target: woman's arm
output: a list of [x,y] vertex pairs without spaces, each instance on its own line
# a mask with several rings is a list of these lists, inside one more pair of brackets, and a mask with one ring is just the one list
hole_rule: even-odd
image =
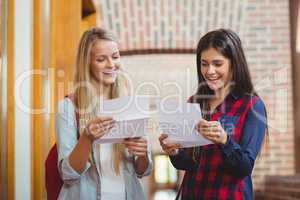
[[168,155],[169,155],[171,162],[174,167],[179,170],[193,170],[197,165],[192,158],[192,156],[188,153],[188,149],[180,149],[181,145],[176,143],[168,143],[164,141],[168,138],[168,135],[166,134],[161,134],[160,138],[159,136],[159,141],[163,151]]
[[70,165],[79,173],[82,173],[86,167],[86,164],[90,156],[93,141],[99,138],[100,138],[109,131],[112,127],[114,123],[114,121],[109,117],[98,117],[89,121],[83,132],[80,137],[78,142],[73,150],[70,155],[69,158]]
[[88,161],[91,153],[92,143],[95,139],[99,138],[105,134],[113,125],[113,119],[106,117],[96,118],[90,121],[78,140],[77,139],[77,127],[75,117],[74,106],[70,100],[65,99],[58,105],[58,111],[56,115],[56,132],[58,149],[59,159],[59,167],[62,174],[62,178],[66,180],[71,179],[77,179],[90,165]]
[[223,153],[224,161],[225,168],[231,172],[238,177],[243,177],[251,175],[255,160],[259,151],[260,151],[263,140],[265,135],[266,127],[266,118],[265,107],[262,101],[258,99],[253,106],[249,111],[246,117],[244,126],[242,130],[242,134],[240,144],[236,143],[231,136],[227,136],[227,142],[223,145],[219,145]]
[[171,155],[169,156],[172,164],[176,169],[181,170],[187,170],[192,171],[196,169],[197,169],[197,163],[195,162],[190,154],[189,152],[188,154],[188,149],[179,149],[177,154],[175,155]]
[[145,156],[137,156],[134,160],[134,164],[135,172],[139,175],[143,175],[148,167],[149,163],[149,160],[147,155]]
[[70,154],[69,157],[69,161],[70,165],[77,173],[81,174],[85,170],[86,166],[87,163],[91,153],[92,143],[92,141],[88,138],[86,134],[82,134],[79,139],[78,142],[73,150]]
[[140,178],[144,176],[149,175],[151,172],[152,167],[151,152],[150,145],[148,145],[148,141],[146,138],[142,138],[138,137],[140,138],[128,138],[123,141],[123,143],[131,154],[134,156],[133,163],[135,171],[138,177]]
[[[73,103],[69,99],[65,98],[65,99],[58,103],[58,110],[56,114],[56,138],[58,154],[58,167],[63,181],[69,184],[76,181],[80,178],[80,174],[72,167],[69,161],[69,156],[76,147],[78,141],[77,136],[77,128]],[[86,171],[90,167],[90,163],[86,161],[85,166]],[[82,138],[78,140],[83,140]],[[89,149],[90,147],[86,148]]]

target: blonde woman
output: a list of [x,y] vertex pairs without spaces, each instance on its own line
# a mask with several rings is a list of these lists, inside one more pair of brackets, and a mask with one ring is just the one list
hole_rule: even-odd
[[[58,152],[58,165],[61,176],[64,183],[58,198],[60,200],[119,200],[123,199],[134,200],[142,200],[146,198],[138,178],[142,177],[149,174],[151,170],[151,159],[149,147],[145,138],[133,138],[127,139],[121,144],[92,144],[95,140],[100,138],[107,133],[114,126],[114,120],[109,117],[96,117],[93,113],[95,103],[100,99],[111,99],[128,94],[128,84],[121,72],[120,63],[120,55],[117,41],[113,35],[102,29],[98,28],[94,28],[85,32],[81,39],[78,50],[76,64],[76,70],[74,84],[76,88],[74,95],[59,102],[56,118],[56,129]],[[79,120],[76,121],[76,117],[75,110],[79,115]],[[77,131],[79,131],[79,138],[77,138]]]

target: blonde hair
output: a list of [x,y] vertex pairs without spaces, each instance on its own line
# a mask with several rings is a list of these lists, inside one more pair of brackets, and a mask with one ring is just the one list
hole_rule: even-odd
[[[96,117],[93,111],[96,105],[94,100],[96,95],[95,87],[92,86],[91,81],[90,65],[91,63],[91,52],[92,48],[96,41],[103,40],[118,42],[115,36],[109,32],[103,29],[99,28],[92,28],[92,29],[85,31],[82,36],[79,44],[76,61],[76,68],[74,81],[74,85],[77,87],[75,91],[75,103],[77,111],[79,112],[80,132],[81,134],[88,121],[92,118]],[[116,80],[111,87],[111,98],[116,98],[124,95],[128,95],[129,91],[128,85],[129,85],[127,80],[123,73],[118,73]],[[124,161],[124,147],[119,144],[113,144],[113,150],[112,157],[113,167],[116,174],[119,175],[120,171],[120,164],[123,159]],[[95,164],[95,160],[93,151],[91,157],[93,163]],[[101,151],[98,145],[98,153]],[[100,161],[99,162],[99,166],[101,166]],[[120,68],[121,72],[123,70]]]

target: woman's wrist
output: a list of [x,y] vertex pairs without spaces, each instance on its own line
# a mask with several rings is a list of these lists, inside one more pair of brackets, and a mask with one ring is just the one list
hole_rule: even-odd
[[148,160],[148,156],[147,155],[139,156],[134,155],[133,157],[134,161],[141,160]]
[[86,132],[88,131],[85,127],[84,131],[83,131],[81,136],[83,139],[84,140],[89,143],[92,144],[93,143],[93,139],[91,138],[89,133]]
[[222,137],[221,144],[224,145],[227,143],[228,137],[227,133],[224,131],[222,135]]
[[145,170],[146,170],[149,163],[148,157],[147,155],[145,156],[134,156],[133,158],[133,162],[135,163],[133,163],[135,167],[135,172],[139,175],[140,175],[144,174]]
[[138,156],[134,155],[133,157],[133,161],[135,166],[146,165],[144,164],[148,165],[149,159],[148,161],[148,157],[147,155],[143,156]]
[[87,127],[85,127],[82,134],[86,140],[88,140],[92,143],[94,139],[92,135]]

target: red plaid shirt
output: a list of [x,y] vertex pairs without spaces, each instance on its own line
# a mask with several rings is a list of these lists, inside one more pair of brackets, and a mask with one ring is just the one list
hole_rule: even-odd
[[256,96],[251,96],[247,95],[239,97],[230,93],[221,105],[216,108],[216,112],[209,117],[213,121],[219,121],[228,135],[228,139],[226,145],[219,145],[215,144],[199,147],[195,162],[191,154],[191,149],[181,149],[176,156],[171,156],[171,161],[175,168],[185,170],[185,174],[181,188],[181,199],[186,200],[228,200],[253,199],[251,175],[255,159],[260,149],[263,140],[266,127],[266,123],[265,108],[263,102]]

